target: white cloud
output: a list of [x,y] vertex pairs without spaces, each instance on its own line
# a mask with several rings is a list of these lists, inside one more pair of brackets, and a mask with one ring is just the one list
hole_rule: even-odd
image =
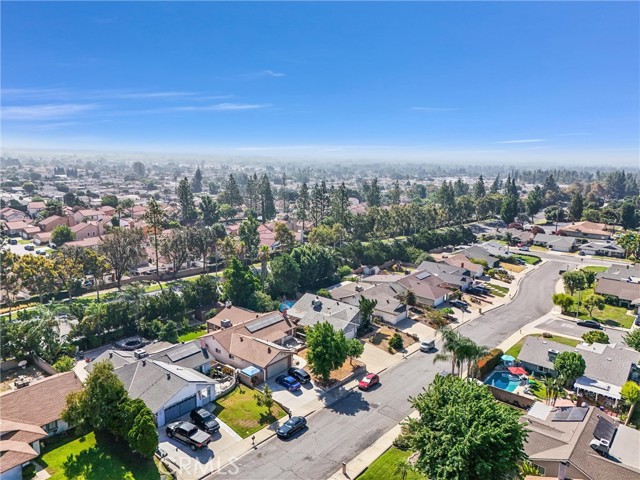
[[516,144],[531,143],[535,143],[546,142],[549,140],[545,139],[517,139],[519,140],[515,140],[499,141],[494,143],[501,144]]
[[165,98],[174,98],[187,97],[191,96],[196,95],[196,92],[170,91],[160,91],[156,92],[145,92],[131,93],[113,94],[113,97],[120,98],[142,99]]
[[415,106],[410,108],[410,110],[414,111],[433,112],[442,112],[455,111],[459,110],[457,108],[437,107],[431,107]]
[[250,73],[242,75],[242,77],[250,79],[261,78],[278,78],[287,76],[285,73],[275,71],[267,69],[257,72]]
[[84,113],[88,111],[96,109],[98,105],[92,104],[43,104],[39,105],[15,106],[5,106],[2,110],[2,118],[6,120],[41,120],[70,117],[76,115]]
[[267,108],[271,105],[267,104],[234,103],[218,103],[218,104],[199,106],[185,106],[170,108],[169,111],[232,111],[255,110]]

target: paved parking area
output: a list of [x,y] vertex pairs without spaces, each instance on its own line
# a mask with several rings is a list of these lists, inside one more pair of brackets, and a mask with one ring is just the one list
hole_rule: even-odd
[[367,372],[376,373],[398,362],[402,355],[401,353],[391,354],[368,342],[365,342],[363,355],[358,359],[365,363]]
[[[159,447],[166,452],[170,463],[180,469],[180,480],[193,480],[202,477],[204,474],[212,472],[220,467],[216,459],[216,452],[220,452],[238,443],[242,438],[223,422],[219,419],[217,419],[221,427],[219,431],[212,436],[212,440],[208,448],[192,452],[190,447],[176,440],[168,438],[166,434],[166,426],[158,429],[159,439]],[[177,420],[189,420],[188,414]]]
[[420,322],[409,319],[404,319],[394,326],[403,332],[414,335],[417,335],[420,340],[430,340],[436,338],[436,330]]
[[313,381],[302,385],[300,390],[295,392],[291,392],[287,390],[282,386],[275,382],[275,378],[268,380],[267,384],[273,392],[273,398],[279,403],[285,406],[293,415],[304,405],[317,399],[324,391],[317,387]]

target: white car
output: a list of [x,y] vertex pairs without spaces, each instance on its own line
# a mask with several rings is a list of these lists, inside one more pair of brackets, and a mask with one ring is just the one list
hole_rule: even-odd
[[523,246],[518,248],[520,249],[518,250],[523,251],[529,251],[529,247],[527,246]]
[[431,351],[436,348],[435,347],[435,340],[425,340],[420,342],[420,350],[423,352],[427,352]]

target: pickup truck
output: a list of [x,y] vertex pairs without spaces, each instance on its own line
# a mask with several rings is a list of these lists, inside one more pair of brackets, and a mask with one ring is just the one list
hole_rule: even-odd
[[192,451],[206,447],[211,441],[211,436],[205,432],[197,428],[194,424],[188,422],[180,421],[167,425],[166,430],[168,437],[173,438],[189,446]]

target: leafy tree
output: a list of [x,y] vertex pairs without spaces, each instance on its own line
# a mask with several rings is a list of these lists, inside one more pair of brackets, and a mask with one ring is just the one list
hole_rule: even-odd
[[492,183],[491,187],[490,188],[490,194],[497,194],[502,188],[502,180],[500,179],[500,175],[498,174]]
[[275,298],[279,298],[283,296],[288,297],[294,297],[298,287],[300,276],[300,267],[292,257],[288,254],[283,254],[271,260],[270,265],[270,271],[266,283],[266,290]]
[[139,413],[135,419],[132,427],[127,436],[130,448],[144,457],[149,459],[153,458],[154,453],[158,446],[158,435],[154,420],[153,414],[148,408]]
[[562,293],[554,294],[552,298],[554,304],[561,307],[562,312],[569,312],[571,308],[575,302],[573,298],[569,295]]
[[571,219],[575,221],[579,221],[582,217],[583,212],[584,208],[584,198],[581,193],[577,190],[572,197],[571,202],[568,209]]
[[596,330],[592,330],[587,332],[582,335],[582,338],[586,343],[591,344],[596,343],[607,344],[609,343],[609,339],[608,335],[601,331]]
[[275,402],[272,395],[272,390],[266,384],[262,391],[258,391],[254,393],[254,397],[258,406],[267,408],[268,413],[272,416],[272,409]]
[[52,259],[38,255],[23,255],[15,264],[13,271],[20,280],[21,284],[33,295],[38,295],[41,304],[45,295],[53,291],[55,287],[57,276],[54,263]]
[[72,192],[66,192],[63,197],[63,202],[66,206],[70,206],[71,207],[75,206],[77,199],[74,193]]
[[373,313],[377,304],[377,300],[369,299],[363,296],[359,300],[359,310],[361,318],[361,322],[359,328],[360,332],[362,333],[366,332],[369,328],[371,324]]
[[199,206],[202,217],[202,221],[205,226],[211,226],[216,223],[220,222],[220,207],[217,201],[208,195],[203,195]]
[[583,271],[579,270],[571,270],[573,271],[568,271],[562,274],[563,281],[565,289],[572,296],[576,291],[583,290],[586,286],[586,279]]
[[173,271],[173,278],[176,279],[179,272],[187,261],[189,257],[190,249],[189,251],[191,235],[187,229],[175,229],[171,231],[170,236],[163,238],[160,247],[160,252],[171,264]]
[[71,425],[83,426],[102,431],[117,432],[117,427],[121,419],[120,409],[127,398],[127,393],[121,381],[114,372],[114,366],[109,362],[105,361],[96,363],[86,379],[83,390],[67,396],[67,405],[62,414],[62,419]]
[[302,230],[304,235],[305,226],[305,222],[309,219],[311,201],[307,184],[303,183],[300,189],[298,197],[296,204],[296,216],[298,220],[302,222]]
[[195,281],[187,282],[182,291],[182,295],[184,299],[186,307],[192,309],[201,309],[218,301],[218,283],[216,277],[209,275],[200,275]]
[[402,193],[398,180],[396,180],[393,185],[392,189],[390,193],[390,200],[392,205],[399,205],[400,203],[401,195]]
[[236,215],[237,211],[237,209],[231,205],[229,204],[222,203],[220,206],[219,210],[221,218],[222,218],[227,222]]
[[191,182],[191,191],[194,193],[201,193],[202,191],[202,183],[203,179],[200,167],[197,167],[196,171],[193,178]]
[[584,304],[588,311],[590,316],[593,317],[593,310],[597,308],[599,310],[603,310],[605,307],[605,299],[602,295],[592,294],[587,297],[584,301]]
[[219,196],[219,200],[221,204],[227,204],[233,206],[239,206],[243,204],[243,199],[236,181],[234,175],[230,174],[228,178],[223,191]]
[[394,334],[391,338],[388,343],[390,348],[395,349],[393,350],[400,351],[404,346],[403,340],[402,338],[398,333],[394,333]]
[[512,223],[516,217],[518,213],[518,199],[517,195],[506,195],[503,200],[500,212],[501,219],[507,224]]
[[189,224],[195,220],[197,216],[194,200],[194,197],[188,179],[185,177],[180,181],[177,193],[180,206],[180,216],[182,224],[185,225]]
[[146,169],[144,163],[140,162],[141,161],[137,161],[132,164],[132,169],[135,174],[140,177],[144,177],[146,174]]
[[84,276],[92,276],[96,292],[96,300],[100,300],[99,292],[100,286],[104,281],[104,276],[111,271],[111,267],[106,258],[95,250],[76,246],[65,246],[60,249],[62,254],[73,259],[82,266],[82,271]]
[[101,206],[110,206],[114,208],[118,207],[118,200],[117,196],[110,194],[106,194],[108,195],[104,195],[101,199]]
[[316,293],[317,296],[331,299],[333,298],[330,291],[324,288],[320,288]]
[[640,386],[636,383],[630,380],[622,386],[621,395],[625,403],[630,406],[630,408],[625,421],[625,425],[627,425],[631,419],[636,405],[640,400]]
[[544,193],[538,184],[528,193],[526,200],[525,201],[525,206],[527,214],[531,217],[531,222],[533,223],[534,216],[541,210],[543,203],[544,197]]
[[63,203],[56,200],[47,200],[46,203],[45,209],[38,213],[38,218],[43,219],[53,215],[63,216]]
[[333,192],[330,201],[330,212],[332,217],[335,221],[344,225],[347,223],[349,200],[348,191],[343,181]]
[[264,173],[260,181],[260,200],[262,223],[274,218],[276,215],[276,210],[274,198],[271,188],[271,185],[269,179]]
[[256,258],[260,242],[260,236],[258,231],[259,223],[255,216],[250,214],[240,225],[238,229],[238,236],[243,247],[245,261],[251,261]]
[[235,305],[249,307],[253,294],[259,289],[259,281],[251,272],[248,267],[242,264],[235,256],[231,260],[227,268],[224,272],[224,282],[223,289],[225,298],[232,301]]
[[623,202],[621,209],[621,213],[620,217],[623,228],[628,229],[633,229],[637,228],[640,220],[640,215],[637,208],[630,202]]
[[303,245],[293,249],[291,255],[294,260],[300,267],[300,286],[301,290],[314,291],[322,287],[332,284],[335,280],[335,259],[331,251],[323,247],[311,245]]
[[274,300],[266,293],[257,289],[252,295],[247,306],[250,309],[259,312],[270,312],[276,310],[279,306],[279,302]]
[[295,237],[294,233],[290,231],[287,227],[285,223],[280,222],[276,222],[274,228],[274,233],[275,241],[279,243],[281,251],[289,252],[293,248],[295,244]]
[[473,190],[473,196],[475,200],[477,200],[486,196],[486,190],[483,177],[484,176],[480,175],[477,181],[474,185]]
[[342,330],[338,331],[334,330],[333,326],[327,322],[322,322],[309,327],[305,330],[308,351],[307,356],[307,360],[312,373],[326,382],[329,378],[332,371],[341,367],[346,360],[348,353],[347,340]]
[[595,271],[589,270],[582,270],[583,273],[585,277],[585,282],[587,287],[592,287],[594,284],[597,276]]
[[374,177],[370,185],[366,181],[363,187],[364,192],[365,200],[370,207],[377,206],[381,206],[381,191],[377,177]]
[[159,250],[159,240],[166,218],[165,212],[161,208],[153,197],[149,201],[144,215],[144,219],[150,228],[150,233],[153,239],[155,257],[156,279],[162,289],[162,285],[160,281],[159,262],[160,251]]
[[171,320],[168,320],[163,323],[161,328],[158,334],[158,339],[162,341],[173,343],[178,343],[178,329],[175,321]]
[[60,283],[61,289],[66,288],[70,300],[72,299],[74,290],[78,287],[79,282],[83,275],[83,267],[79,260],[65,255],[63,251],[57,251],[52,258],[55,273]]
[[417,302],[417,300],[414,292],[410,289],[408,289],[403,296],[403,300],[406,306],[415,306]]
[[206,273],[207,267],[207,259],[213,253],[217,273],[218,260],[217,255],[217,247],[221,240],[225,239],[226,232],[222,224],[217,223],[210,227],[197,226],[189,228],[187,231],[189,249],[191,253],[200,258],[203,264],[203,273]]
[[572,382],[576,379],[584,374],[586,368],[586,364],[582,356],[578,353],[570,351],[566,351],[559,354],[554,361],[554,369],[558,374],[562,378],[567,382]]
[[75,364],[75,362],[73,358],[64,354],[63,356],[59,357],[57,361],[53,364],[53,368],[60,373],[67,372],[72,370]]
[[624,343],[631,348],[632,348],[640,353],[640,329],[635,329],[629,331],[624,338]]
[[350,361],[350,365],[353,365],[352,360],[355,358],[359,358],[364,352],[364,346],[362,342],[355,338],[347,340],[347,355]]
[[141,245],[143,239],[143,235],[141,229],[122,229],[118,228],[113,230],[111,234],[105,237],[99,248],[100,253],[104,256],[113,268],[118,290],[121,290],[121,281],[124,274],[137,265],[140,260],[143,256]]
[[4,248],[0,248],[0,284],[4,292],[3,300],[8,309],[8,318],[10,322],[12,319],[12,311],[13,307],[17,301],[22,285],[21,279],[17,273],[17,269],[16,267],[20,257],[17,255]]
[[419,418],[405,421],[409,444],[419,455],[415,467],[428,478],[439,479],[458,479],[491,480],[510,477],[525,457],[523,445],[526,438],[525,426],[519,421],[520,413],[505,405],[496,401],[486,387],[475,382],[461,379],[454,376],[442,376],[438,375],[424,393],[410,399],[411,404],[419,413]]
[[618,240],[619,245],[624,248],[627,256],[632,256],[636,259],[640,259],[640,233],[623,233]]
[[25,192],[30,195],[34,193],[37,189],[36,185],[32,182],[29,181],[22,184],[22,187]]

